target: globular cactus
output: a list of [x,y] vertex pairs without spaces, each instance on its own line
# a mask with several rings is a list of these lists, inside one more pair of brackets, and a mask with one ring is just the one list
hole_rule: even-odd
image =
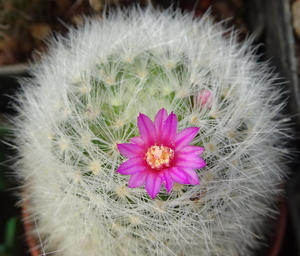
[[275,206],[281,192],[281,185],[287,170],[285,160],[287,135],[286,126],[280,112],[285,105],[281,91],[274,83],[277,78],[265,64],[258,63],[249,41],[237,44],[234,32],[225,31],[221,24],[213,24],[207,14],[200,19],[176,11],[157,11],[150,7],[143,10],[138,8],[112,12],[100,18],[89,18],[77,29],[71,29],[67,38],[58,36],[53,42],[48,55],[43,57],[33,68],[33,78],[21,81],[23,89],[18,95],[15,106],[20,114],[14,118],[15,142],[19,158],[15,165],[16,174],[22,182],[23,198],[35,227],[34,234],[41,242],[44,253],[52,252],[56,255],[160,255],[250,255],[265,242],[266,220],[276,216],[277,211]]

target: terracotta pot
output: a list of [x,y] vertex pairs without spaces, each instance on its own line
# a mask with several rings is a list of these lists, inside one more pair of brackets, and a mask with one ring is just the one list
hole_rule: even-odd
[[287,206],[286,199],[282,198],[279,205],[280,213],[277,220],[276,221],[273,225],[277,226],[276,233],[271,237],[270,242],[270,246],[266,255],[269,256],[278,256],[280,253],[284,239],[286,231],[287,223]]
[[26,200],[24,200],[22,204],[22,215],[24,230],[26,239],[31,256],[40,256],[41,254],[39,248],[38,243],[36,239],[32,233],[33,228],[33,224],[31,221],[30,215],[28,211],[28,201]]

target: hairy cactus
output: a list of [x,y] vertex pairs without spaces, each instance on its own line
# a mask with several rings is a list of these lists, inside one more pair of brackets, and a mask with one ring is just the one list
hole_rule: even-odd
[[[274,83],[276,77],[265,64],[258,63],[249,42],[236,43],[235,33],[223,29],[221,24],[213,24],[207,14],[197,20],[189,14],[167,11],[155,11],[150,7],[144,10],[135,9],[112,12],[100,19],[88,17],[79,29],[70,29],[68,37],[58,37],[52,41],[50,52],[33,69],[34,78],[22,81],[23,89],[16,99],[16,107],[20,114],[15,119],[15,142],[19,158],[15,166],[16,174],[22,182],[24,191],[24,201],[29,202],[28,211],[36,227],[34,234],[41,239],[41,247],[46,254],[52,252],[56,255],[179,255],[250,255],[265,242],[265,221],[277,215],[275,204],[281,192],[280,185],[286,172],[285,157],[286,126],[279,114],[285,104],[281,97],[281,91]],[[133,163],[133,167],[123,165],[134,157],[139,157],[143,164]],[[151,174],[133,178],[135,173],[139,173],[144,168]],[[157,135],[162,144],[146,144]],[[178,145],[180,138],[190,145],[183,150]],[[167,135],[167,117],[174,120]]]

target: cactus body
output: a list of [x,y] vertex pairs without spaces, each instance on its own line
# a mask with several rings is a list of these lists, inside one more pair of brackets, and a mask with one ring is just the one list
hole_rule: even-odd
[[[58,37],[50,51],[33,70],[34,78],[22,82],[24,90],[19,94],[17,108],[20,114],[15,119],[16,143],[19,153],[19,159],[15,166],[18,177],[22,180],[26,192],[25,199],[31,203],[28,209],[36,225],[35,235],[41,237],[43,251],[65,256],[94,255],[190,255],[250,255],[264,240],[266,219],[276,216],[274,205],[280,193],[280,184],[286,171],[284,160],[284,144],[285,132],[279,114],[285,103],[280,101],[280,90],[271,84],[277,79],[264,64],[258,64],[248,42],[241,44],[235,42],[235,35],[224,30],[220,24],[213,24],[207,14],[196,20],[189,14],[155,11],[150,8],[145,10],[133,9],[126,12],[117,11],[99,19],[87,19],[79,29],[71,29],[67,38]],[[205,148],[202,157],[208,166],[196,170],[201,185],[184,185],[175,183],[170,193],[163,188],[153,200],[143,187],[128,188],[128,176],[115,172],[125,159],[118,150],[117,145],[139,135],[136,121],[139,113],[144,113],[152,119],[162,107],[177,114],[179,131],[189,127],[201,127],[192,145]]]

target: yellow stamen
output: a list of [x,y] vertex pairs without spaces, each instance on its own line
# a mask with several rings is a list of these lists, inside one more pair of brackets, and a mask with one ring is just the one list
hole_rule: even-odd
[[156,146],[151,146],[148,150],[145,156],[145,158],[147,162],[152,169],[161,169],[165,167],[169,167],[170,165],[170,163],[174,156],[174,152],[171,148],[164,146],[160,146],[154,145]]

